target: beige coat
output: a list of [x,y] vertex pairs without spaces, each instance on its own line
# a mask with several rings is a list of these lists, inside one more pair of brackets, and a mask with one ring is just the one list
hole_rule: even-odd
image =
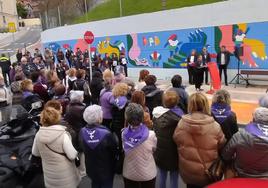
[[186,184],[192,184],[200,186],[204,186],[208,184],[209,180],[205,173],[205,168],[201,160],[205,162],[206,167],[209,168],[212,163],[218,156],[218,152],[219,148],[223,146],[225,142],[225,138],[220,126],[212,117],[201,113],[193,113],[192,115],[188,114],[182,117],[174,133],[173,138],[176,143],[178,147],[179,161],[179,168],[180,174]]
[[[73,146],[69,135],[66,131],[66,127],[59,125],[55,125],[48,127],[41,127],[36,136],[34,142],[32,151],[33,155],[37,156],[41,156],[44,175],[45,184],[46,188],[76,188],[78,185],[81,179],[78,171],[74,163],[74,159],[75,159],[77,155],[77,151],[75,150]],[[55,152],[64,153],[67,155],[65,156],[61,155]],[[50,148],[56,152],[51,151]]]

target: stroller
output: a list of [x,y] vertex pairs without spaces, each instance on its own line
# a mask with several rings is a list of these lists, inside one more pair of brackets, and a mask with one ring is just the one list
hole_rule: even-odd
[[[32,147],[35,135],[39,126],[38,119],[34,116],[30,115],[22,106],[18,105],[8,106],[0,109],[0,188],[14,188],[21,187],[26,188],[31,187],[32,181],[36,179],[35,176],[38,174],[42,173],[41,162],[38,168],[35,167],[34,169],[31,161],[32,154]],[[42,187],[43,183],[42,181],[39,185],[33,187]]]

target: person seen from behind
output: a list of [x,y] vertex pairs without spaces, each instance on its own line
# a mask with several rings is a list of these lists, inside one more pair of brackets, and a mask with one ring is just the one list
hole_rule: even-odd
[[225,142],[225,138],[220,126],[214,119],[210,114],[209,103],[207,97],[202,93],[198,92],[191,95],[189,99],[188,110],[188,114],[184,115],[179,122],[176,128],[174,133],[173,138],[178,147],[179,165],[179,173],[184,181],[187,185],[187,188],[200,188],[207,185],[212,182],[206,174],[206,171],[219,156],[219,150],[224,146]]

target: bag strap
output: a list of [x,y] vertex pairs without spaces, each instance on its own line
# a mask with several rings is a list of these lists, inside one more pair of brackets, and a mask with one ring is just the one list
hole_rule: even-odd
[[57,151],[56,151],[51,148],[46,144],[44,145],[51,151],[58,154],[63,156],[67,158],[66,159],[70,161],[71,162],[72,162],[67,156],[65,153],[61,153]]
[[[208,169],[202,157],[201,157],[199,148],[197,147],[196,150],[197,148],[198,157],[206,172],[207,170],[208,172]],[[195,145],[197,146],[196,143],[196,142],[192,134],[190,134]]]

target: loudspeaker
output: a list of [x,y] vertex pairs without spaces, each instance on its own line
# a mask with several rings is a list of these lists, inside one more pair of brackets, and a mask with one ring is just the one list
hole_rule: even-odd
[[235,47],[235,49],[234,54],[237,59],[240,60],[240,57],[243,56],[243,51],[244,53],[243,47]]

